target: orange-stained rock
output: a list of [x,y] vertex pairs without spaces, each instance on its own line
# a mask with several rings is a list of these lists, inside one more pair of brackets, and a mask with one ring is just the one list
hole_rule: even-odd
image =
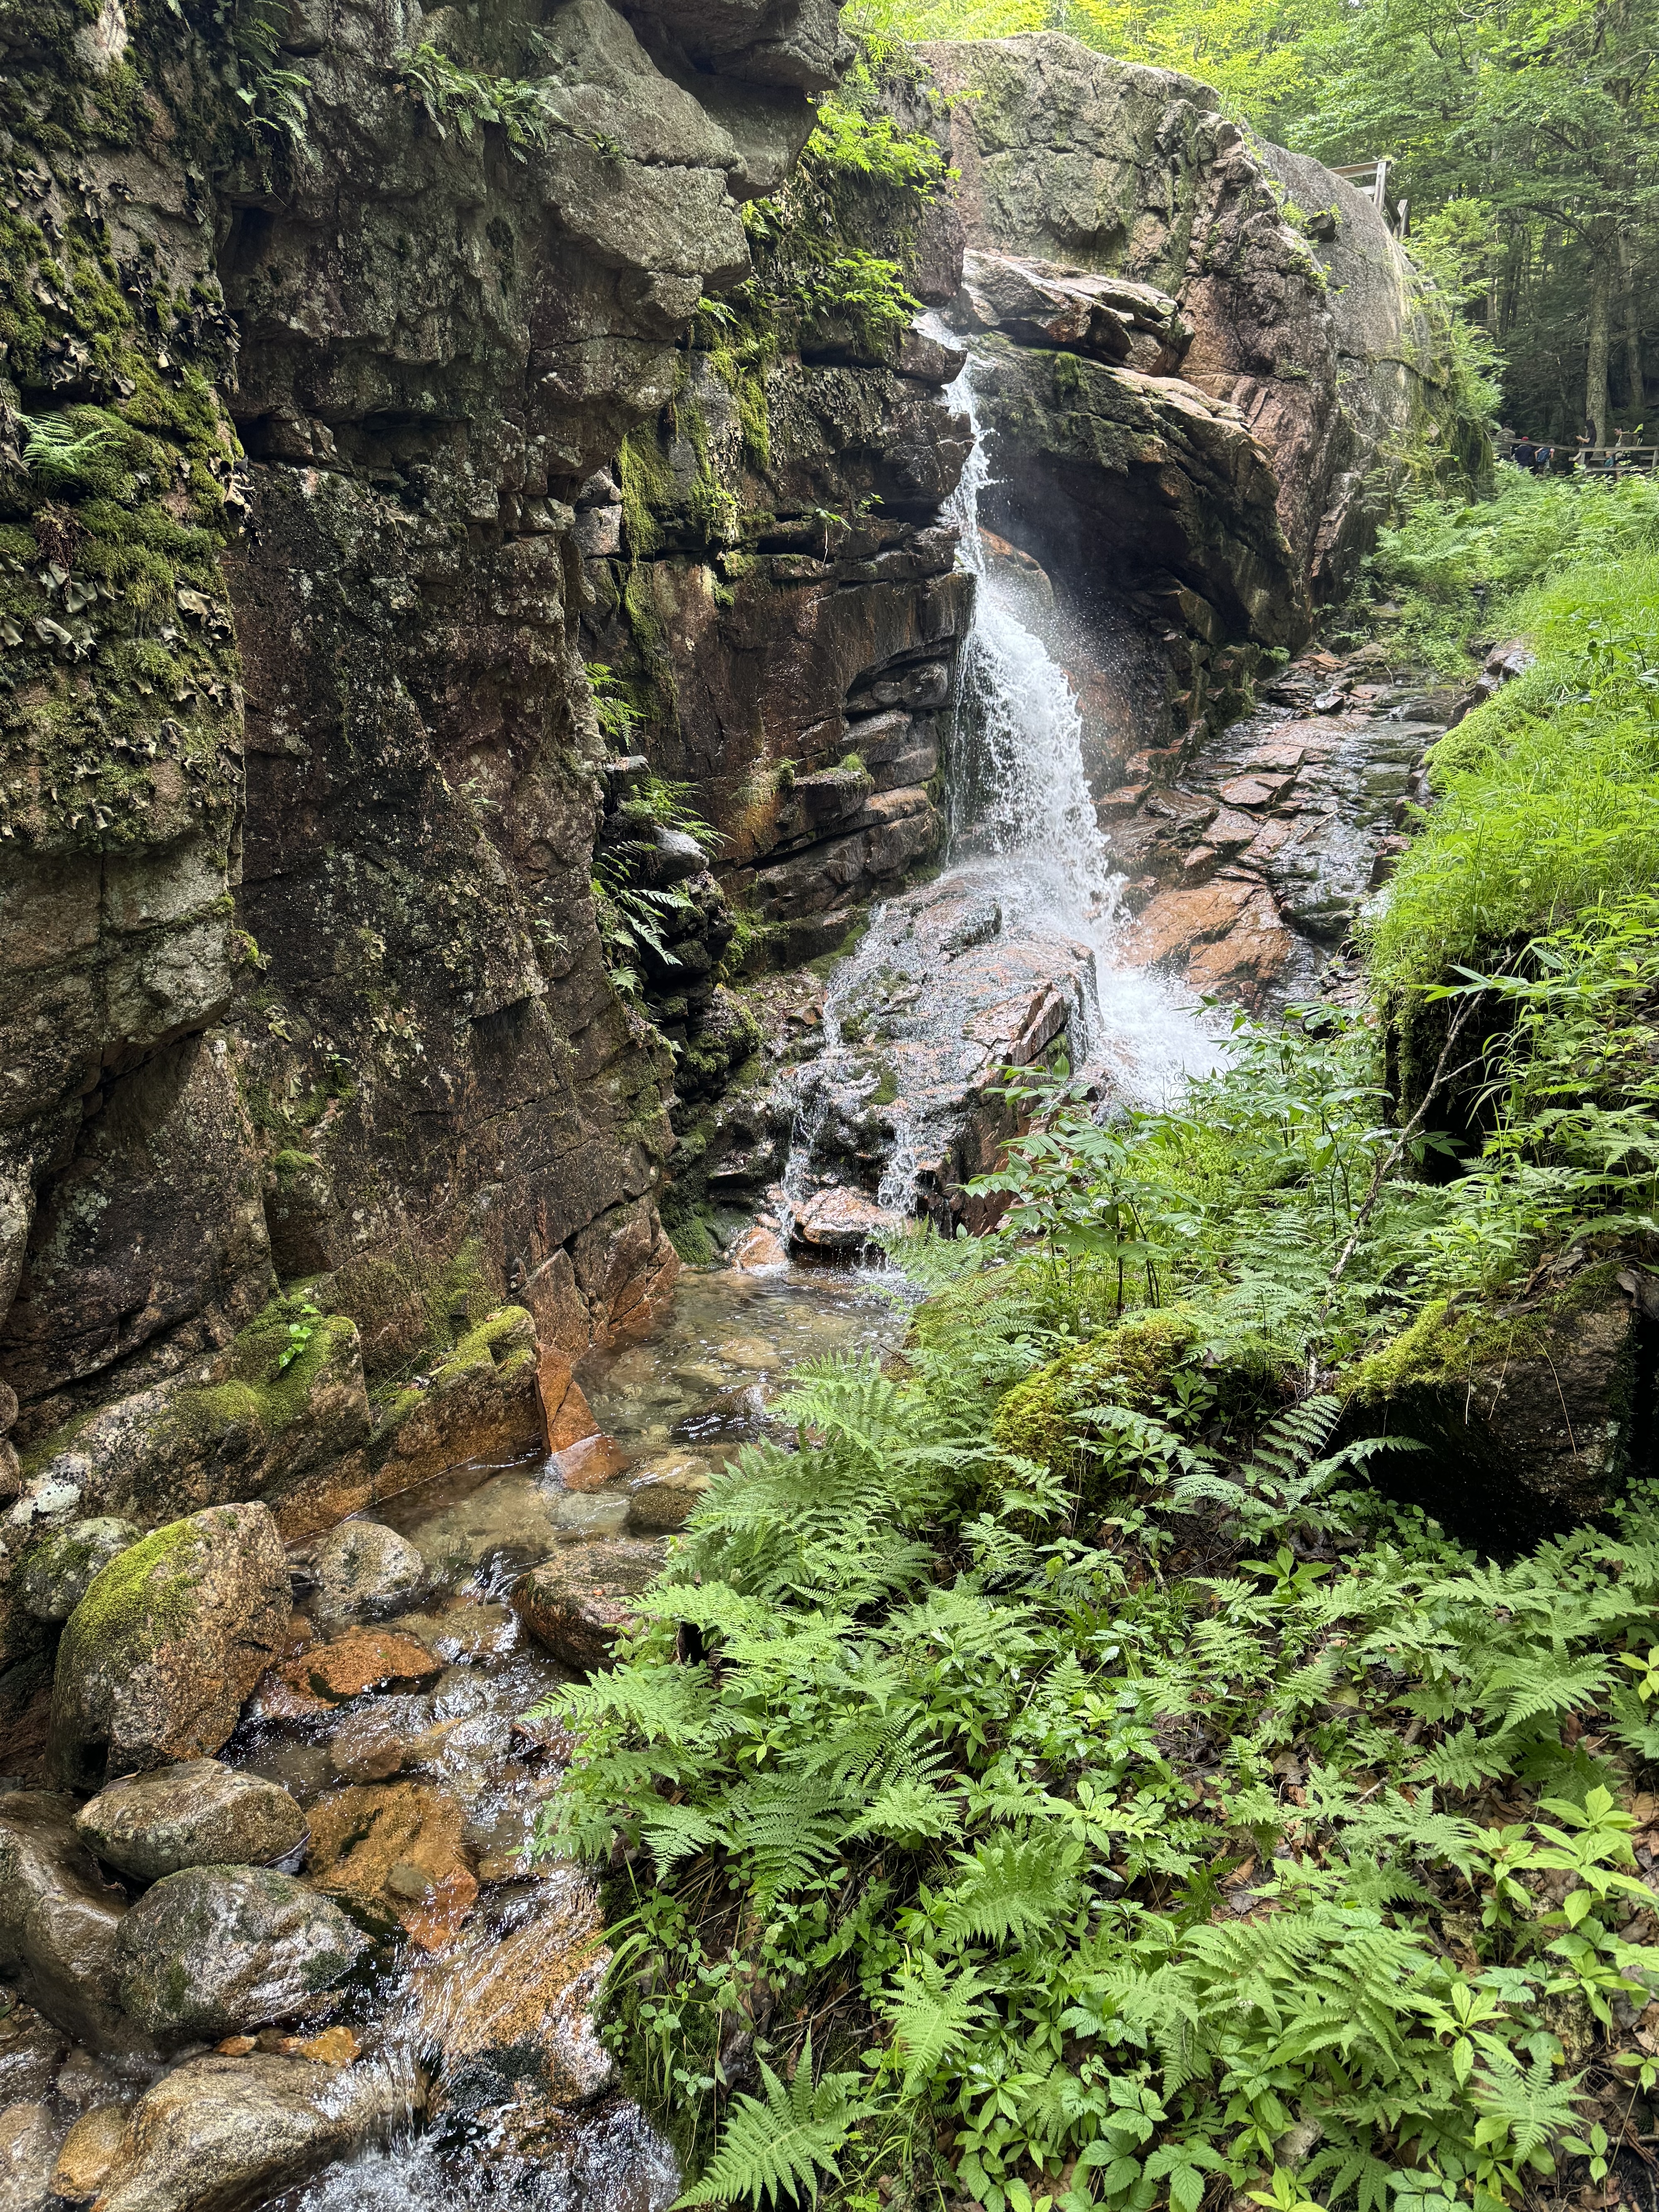
[[1280,918],[1270,890],[1257,879],[1223,875],[1206,884],[1160,892],[1142,913],[1126,940],[1126,957],[1133,966],[1178,966],[1193,988],[1201,992],[1227,988],[1251,1004],[1282,970],[1297,941]]
[[532,1914],[502,1936],[478,1929],[470,1932],[441,1959],[422,1962],[410,1980],[410,1996],[417,2040],[438,2054],[440,2102],[465,2079],[469,2108],[493,2087],[506,2105],[526,2099],[553,2106],[586,2103],[612,2081],[615,2065],[595,2032],[592,2009],[609,1955],[603,1944],[601,1919],[592,1884],[574,1867],[556,1864],[551,1875],[540,1884]]
[[361,2047],[357,2037],[348,2026],[336,2025],[305,2039],[295,2039],[295,2053],[318,2063],[338,2068],[353,2063],[359,2055]]
[[463,1808],[447,1792],[428,1783],[399,1782],[354,1786],[323,1797],[311,1808],[312,1841],[307,1863],[307,1878],[323,1893],[349,1896],[374,1916],[396,1920],[422,1950],[437,1951],[453,1939],[477,1896],[477,1883],[462,1850]]
[[546,1446],[550,1452],[558,1452],[596,1432],[599,1425],[579,1384],[574,1381],[572,1360],[556,1346],[543,1345],[538,1356],[538,1383],[544,1415]]
[[111,2103],[96,2106],[82,2116],[71,2128],[60,2148],[51,2182],[52,2194],[71,2203],[82,2203],[96,2197],[123,2142],[128,2121],[125,2104]]
[[589,1492],[598,1490],[629,1465],[627,1455],[614,1437],[596,1432],[550,1455],[549,1470],[566,1490]]
[[259,1717],[287,1719],[314,1717],[368,1691],[396,1686],[408,1688],[435,1680],[442,1663],[413,1637],[359,1626],[331,1643],[316,1647],[266,1672],[257,1690],[252,1711]]

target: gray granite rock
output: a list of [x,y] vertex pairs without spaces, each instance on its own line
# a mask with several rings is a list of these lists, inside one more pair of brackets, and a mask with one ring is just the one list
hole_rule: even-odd
[[204,1759],[184,1761],[113,1782],[82,1808],[75,1820],[76,1832],[102,1862],[141,1881],[154,1882],[188,1867],[212,1864],[262,1864],[283,1858],[301,1846],[306,1833],[305,1814],[289,1792],[273,1782]]

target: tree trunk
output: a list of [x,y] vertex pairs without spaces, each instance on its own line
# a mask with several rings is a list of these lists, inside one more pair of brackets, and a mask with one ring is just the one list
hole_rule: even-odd
[[1645,405],[1645,398],[1637,281],[1636,258],[1629,234],[1620,231],[1618,240],[1618,254],[1623,308],[1626,404],[1639,422]]
[[1596,444],[1606,445],[1607,435],[1612,241],[1607,218],[1600,218],[1591,226],[1589,318],[1584,415],[1594,426]]

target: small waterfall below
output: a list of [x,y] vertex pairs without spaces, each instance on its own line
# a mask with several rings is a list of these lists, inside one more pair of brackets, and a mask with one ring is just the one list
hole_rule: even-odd
[[[877,908],[859,950],[837,969],[824,998],[823,1049],[795,1079],[793,1134],[783,1182],[784,1222],[817,1241],[804,1208],[855,1158],[866,1194],[879,1127],[880,1175],[869,1213],[906,1216],[963,1165],[976,1171],[951,1128],[967,1121],[988,1089],[987,1051],[1003,1017],[1004,1060],[1038,1058],[1055,1041],[1113,1097],[1142,1105],[1162,1103],[1189,1076],[1215,1065],[1221,1050],[1206,1011],[1159,979],[1122,963],[1129,921],[1085,773],[1083,716],[1068,674],[1022,612],[1020,591],[991,556],[980,521],[981,497],[995,479],[970,358],[944,399],[971,424],[974,446],[947,514],[962,532],[957,562],[976,578],[974,625],[962,647],[957,702],[944,757],[947,838],[944,873]],[[857,1218],[852,1192],[836,1188],[848,1234],[823,1240],[847,1249]]]

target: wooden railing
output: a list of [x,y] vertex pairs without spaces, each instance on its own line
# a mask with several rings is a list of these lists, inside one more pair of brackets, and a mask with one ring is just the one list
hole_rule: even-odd
[[1403,238],[1407,231],[1410,204],[1403,198],[1390,206],[1388,198],[1388,179],[1394,159],[1383,155],[1364,162],[1334,167],[1332,173],[1350,183],[1358,191],[1368,197],[1383,218]]
[[1590,479],[1605,481],[1631,475],[1659,473],[1659,446],[1581,446],[1562,443],[1555,445],[1548,474],[1578,473]]

